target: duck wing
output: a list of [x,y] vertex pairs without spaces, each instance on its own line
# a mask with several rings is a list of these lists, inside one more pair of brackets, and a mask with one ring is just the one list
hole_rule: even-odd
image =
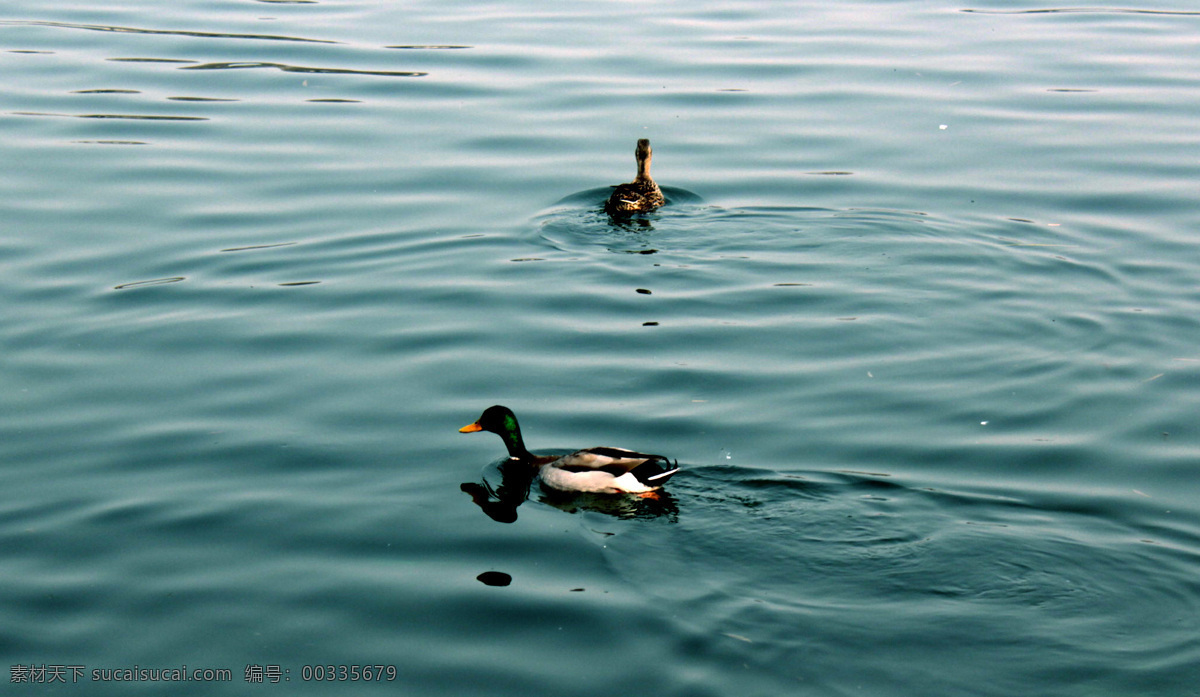
[[679,470],[665,456],[644,453],[613,447],[597,447],[577,451],[561,458],[549,466],[572,473],[595,472],[603,472],[614,477],[631,474],[639,481],[646,485],[660,486]]
[[631,213],[652,210],[663,205],[665,201],[658,186],[653,181],[643,182],[636,181],[618,185],[611,194],[605,206],[608,213]]

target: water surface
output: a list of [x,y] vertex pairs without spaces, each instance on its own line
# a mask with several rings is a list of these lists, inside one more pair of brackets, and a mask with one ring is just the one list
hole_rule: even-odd
[[[874,1],[843,3],[471,3],[189,2],[50,7],[18,0],[0,14],[3,125],[0,422],[0,650],[10,666],[86,666],[79,684],[10,683],[13,694],[125,694],[126,686],[90,679],[93,668],[227,668],[230,681],[141,684],[162,693],[243,694],[261,666],[302,694],[840,695],[1199,694],[1200,462],[1200,256],[1196,251],[1200,94],[1196,12],[1156,1],[1110,8]],[[667,454],[684,467],[660,502],[531,494],[496,517],[471,486],[499,486],[500,439],[455,432],[495,402],[513,407],[534,450],[611,444]],[[611,222],[598,207],[608,187],[634,176],[633,143],[644,136],[654,142],[654,170],[672,205],[628,223]],[[308,666],[395,665],[395,680],[321,681]]]

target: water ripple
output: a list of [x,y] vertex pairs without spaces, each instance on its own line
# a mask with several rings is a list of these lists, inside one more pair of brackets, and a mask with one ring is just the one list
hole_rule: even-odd
[[1098,7],[1067,7],[1065,8],[1019,9],[1011,10],[975,9],[961,9],[965,13],[1005,15],[1040,14],[1132,14],[1178,16],[1200,16],[1200,11],[1139,9],[1134,8]]
[[158,35],[229,39],[329,44],[339,44],[340,42],[329,40],[265,34],[247,34],[237,33],[155,29],[119,26],[84,24],[38,20],[0,20],[0,25],[39,26],[113,33]]
[[186,59],[161,58],[149,57],[115,57],[106,59],[106,60],[114,62],[147,63],[189,64],[197,63],[198,61]]
[[173,277],[140,281],[125,283],[115,286],[113,290],[122,290],[134,288],[162,285],[183,282],[187,278],[181,277]]
[[[1200,551],[1200,538],[1175,530],[1174,549],[1138,539],[1163,534],[1146,528],[1158,515],[1128,495],[1103,498],[1067,493],[933,489],[883,475],[817,472],[771,474],[727,465],[687,469],[674,481],[687,521],[672,529],[641,527],[605,544],[605,552],[622,575],[671,608],[671,614],[700,624],[705,637],[729,636],[775,648],[771,656],[752,659],[757,668],[793,674],[810,645],[844,640],[884,653],[906,643],[941,647],[942,655],[983,651],[996,658],[1027,642],[1052,640],[1080,660],[1116,660],[1127,670],[1144,660],[1176,661],[1190,649],[1178,621],[1199,611],[1196,581],[1187,573]],[[1125,635],[1133,629],[1158,638],[1124,659]],[[880,633],[871,617],[885,603],[892,611],[889,633]],[[687,586],[661,587],[663,575],[689,579]],[[832,656],[823,661],[823,674],[840,673],[828,663],[841,661]],[[970,648],[947,645],[949,636],[959,636]],[[932,620],[939,626],[934,636],[921,626]]]
[[209,121],[208,117],[165,115],[114,114],[73,114],[38,112],[9,112],[15,115],[28,116],[40,116],[94,119],[135,120],[160,121]]
[[383,47],[387,49],[412,50],[449,50],[470,49],[475,47],[467,45],[391,45]]
[[285,72],[327,74],[370,75],[375,76],[402,77],[421,77],[429,74],[425,72],[415,71],[386,71],[334,68],[324,68],[300,66],[269,62],[246,61],[242,62],[218,62],[193,65],[180,69],[185,70],[227,70],[268,68],[275,69]]

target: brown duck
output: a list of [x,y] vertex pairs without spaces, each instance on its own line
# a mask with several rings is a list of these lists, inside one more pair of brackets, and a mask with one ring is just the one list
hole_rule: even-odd
[[605,211],[614,216],[624,216],[639,212],[651,211],[665,204],[665,199],[658,185],[652,178],[649,171],[652,155],[649,139],[640,139],[637,143],[635,154],[638,169],[636,178],[631,182],[619,185],[614,189],[605,206]]

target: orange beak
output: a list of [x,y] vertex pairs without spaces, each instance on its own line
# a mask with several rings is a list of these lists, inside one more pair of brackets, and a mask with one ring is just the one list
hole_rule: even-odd
[[459,429],[459,433],[467,433],[478,432],[483,430],[477,421],[475,422],[463,427]]

